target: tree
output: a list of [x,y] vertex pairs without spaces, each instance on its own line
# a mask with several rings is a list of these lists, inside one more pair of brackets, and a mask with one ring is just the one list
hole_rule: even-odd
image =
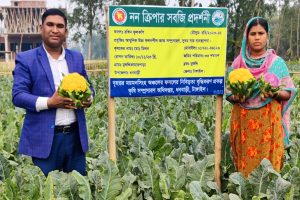
[[296,36],[297,39],[295,40],[297,41],[296,44],[296,55],[299,60],[300,63],[300,58],[299,47],[300,43],[299,45],[300,39],[300,32],[299,34],[300,30],[300,0],[298,0],[298,10],[297,21]]
[[[275,23],[271,25],[272,29],[278,34],[274,34],[273,43],[277,45],[273,46],[276,47],[276,52],[280,55],[286,59],[295,59],[299,58],[299,39],[300,7],[300,0],[284,0],[277,17]],[[280,0],[277,1],[280,2]]]
[[103,7],[103,1],[93,0],[71,0],[71,2],[76,7],[72,10],[74,11],[68,15],[68,19],[70,26],[71,27],[76,29],[76,31],[73,36],[72,39],[78,42],[84,38],[86,38],[83,36],[88,36],[89,45],[88,50],[88,59],[92,59],[92,52],[93,36],[93,32],[103,28],[103,26],[105,26],[100,24],[100,20],[97,16],[99,14]]
[[266,4],[264,0],[247,0],[249,1],[241,0],[216,0],[210,5],[217,7],[228,7],[228,41],[227,45],[228,51],[228,60],[232,60],[239,52],[243,35],[243,31],[248,20],[255,16],[260,16],[265,17],[269,19],[273,14],[276,9],[275,5],[271,2]]
[[[281,12],[279,12],[278,29],[277,33],[277,37],[276,52],[279,52],[280,46],[281,48],[281,42],[280,44],[281,40],[282,28],[284,21],[284,17],[286,12],[288,8],[289,0],[284,0],[284,4],[282,8],[281,7]],[[278,0],[278,4],[279,4],[278,6],[280,7],[280,0]]]
[[119,5],[165,5],[165,0],[119,0]]
[[[106,59],[106,38],[102,37],[103,36],[95,33],[93,33],[93,41],[92,46],[93,52],[92,59]],[[87,37],[84,41],[83,45],[82,43],[83,51],[83,55],[86,56],[88,55],[88,47],[90,43],[88,38]]]

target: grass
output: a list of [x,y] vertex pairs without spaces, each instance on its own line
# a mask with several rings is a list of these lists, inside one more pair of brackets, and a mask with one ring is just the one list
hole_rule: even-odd
[[0,75],[11,74],[11,73],[14,68],[14,62],[8,62],[0,61]]
[[300,60],[298,61],[292,61],[287,63],[290,71],[291,75],[294,76],[300,77]]
[[[107,69],[107,60],[86,60],[85,63],[86,70],[92,72],[97,72],[106,71]],[[6,75],[11,74],[11,73],[13,70],[15,65],[14,61],[9,62],[1,61],[0,62],[0,75]]]
[[86,70],[91,71],[99,71],[106,70],[107,68],[107,60],[86,60],[85,63]]

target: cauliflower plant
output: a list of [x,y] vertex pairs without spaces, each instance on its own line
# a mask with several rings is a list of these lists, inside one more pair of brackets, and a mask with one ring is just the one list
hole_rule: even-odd
[[80,107],[82,102],[88,99],[92,94],[89,85],[90,87],[90,85],[86,79],[81,75],[77,73],[71,73],[64,76],[62,81],[59,87],[58,91],[61,96],[70,98],[74,100],[75,104],[76,107]]
[[232,71],[230,73],[227,80],[228,89],[232,92],[233,95],[239,95],[241,96],[243,100],[245,100],[252,96],[253,93],[257,82],[255,78],[249,70],[244,68],[240,68]]

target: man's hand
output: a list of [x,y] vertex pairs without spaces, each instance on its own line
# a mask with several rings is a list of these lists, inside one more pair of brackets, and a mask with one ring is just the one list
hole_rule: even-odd
[[82,102],[81,106],[82,108],[86,108],[90,107],[93,101],[93,98],[91,97],[90,96],[87,100]]
[[74,101],[70,98],[63,97],[58,94],[58,91],[57,91],[52,95],[53,96],[49,98],[47,102],[48,108],[57,108],[72,109],[76,109]]

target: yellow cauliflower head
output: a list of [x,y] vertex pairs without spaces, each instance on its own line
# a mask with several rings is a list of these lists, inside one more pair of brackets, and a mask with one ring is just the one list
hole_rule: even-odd
[[77,73],[71,73],[66,75],[65,75],[61,83],[61,89],[71,92],[72,91],[81,91],[83,92],[87,90],[87,82],[85,78],[79,74]]
[[228,79],[231,84],[234,83],[239,82],[237,81],[242,82],[246,82],[252,79],[254,79],[254,77],[248,69],[242,68],[238,68],[240,69],[236,69],[231,72],[230,73]]

